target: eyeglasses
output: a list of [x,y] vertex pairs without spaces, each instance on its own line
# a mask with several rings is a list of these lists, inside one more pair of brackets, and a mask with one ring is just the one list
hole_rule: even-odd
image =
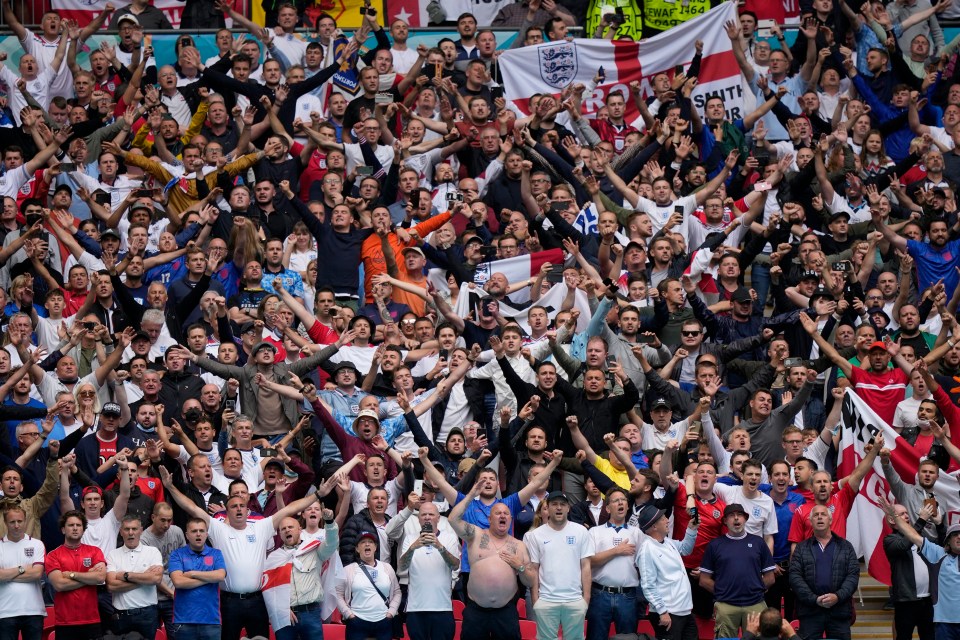
[[416,319],[406,319],[408,320],[403,320],[402,319],[401,324],[406,325],[413,325],[416,323]]
[[701,335],[701,331],[681,331],[682,336],[685,337],[695,337]]
[[798,445],[803,443],[802,439],[797,439],[799,440],[783,440],[784,444],[793,445]]
[[82,391],[77,394],[81,397],[92,397],[96,395],[96,392],[92,391]]

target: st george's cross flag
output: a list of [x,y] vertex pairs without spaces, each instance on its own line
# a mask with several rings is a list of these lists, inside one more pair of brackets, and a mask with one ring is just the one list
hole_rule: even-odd
[[[847,389],[842,400],[842,426],[837,476],[842,478],[850,474],[865,455],[865,446],[878,432],[883,434],[886,448],[890,449],[892,467],[907,485],[913,485],[922,456],[888,424],[882,420],[864,400],[853,391]],[[887,585],[891,584],[889,564],[882,546],[884,536],[891,532],[877,498],[882,495],[892,502],[893,498],[878,457],[861,482],[860,489],[847,520],[847,539],[865,559],[870,575]],[[960,483],[954,475],[941,472],[934,489],[940,508],[944,513],[946,525],[960,523]]]
[[695,42],[700,39],[704,43],[698,84],[691,96],[695,107],[701,111],[709,97],[717,95],[724,99],[728,117],[735,119],[744,117],[743,89],[745,85],[723,25],[727,21],[738,21],[736,2],[726,2],[701,16],[686,22],[652,38],[636,42],[622,40],[580,39],[544,43],[505,51],[498,57],[507,96],[513,97],[513,103],[523,113],[529,112],[526,98],[515,98],[539,93],[556,95],[568,86],[579,82],[589,87],[600,66],[604,69],[605,81],[583,97],[582,112],[588,116],[598,111],[611,91],[620,90],[627,99],[627,122],[639,115],[631,99],[630,81],[639,81],[644,98],[652,95],[651,81],[657,74],[665,73],[672,79],[678,66],[687,69],[695,54]]

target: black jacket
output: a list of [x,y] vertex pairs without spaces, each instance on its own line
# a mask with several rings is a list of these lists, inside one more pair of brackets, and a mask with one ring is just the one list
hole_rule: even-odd
[[[339,553],[344,566],[357,561],[355,550],[355,545],[361,533],[367,531],[376,534],[377,530],[369,514],[369,508],[364,509],[350,517],[345,523],[340,533],[340,540]],[[376,559],[383,559],[378,538]],[[390,516],[385,514],[385,518],[389,522]]]
[[[838,598],[837,604],[828,610],[830,617],[850,619],[853,605],[853,596],[858,587],[860,571],[857,554],[850,542],[833,533],[831,543],[834,547],[829,593],[834,593]],[[789,584],[796,597],[798,617],[821,613],[825,610],[817,604],[816,600],[821,594],[813,590],[816,580],[816,570],[815,549],[819,543],[813,536],[797,544],[789,566]]]
[[575,522],[589,529],[589,528],[605,524],[609,518],[609,514],[605,508],[601,507],[599,522],[596,521],[590,509],[590,503],[587,499],[571,506],[568,518],[571,522]]
[[[894,603],[919,601],[917,594],[913,544],[898,530],[885,536],[883,540],[883,547],[889,562],[891,571],[891,598]],[[924,525],[916,529],[921,535],[926,523],[917,520]]]
[[[192,482],[184,482],[183,475],[180,465],[176,460],[168,456],[164,456],[162,464],[170,471],[173,480],[174,486],[197,506],[206,511],[208,504],[203,495]],[[193,517],[178,505],[175,500],[169,499],[174,515],[174,523],[185,531],[187,521]],[[209,504],[216,504],[226,506],[229,497],[212,485],[210,491]]]

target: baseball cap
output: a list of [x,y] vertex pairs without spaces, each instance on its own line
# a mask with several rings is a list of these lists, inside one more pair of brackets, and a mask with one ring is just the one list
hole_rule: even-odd
[[469,471],[472,467],[476,465],[476,460],[472,458],[464,458],[459,462],[458,467],[458,473],[465,473]]
[[731,296],[731,300],[735,302],[752,302],[753,300],[750,290],[745,287],[738,287]]
[[811,279],[819,281],[820,277],[820,273],[814,270],[806,270],[800,273],[799,281]]
[[723,512],[723,519],[725,520],[729,515],[738,514],[743,515],[745,519],[749,519],[749,515],[744,508],[743,505],[734,503],[735,504],[728,504],[725,508]]
[[569,504],[571,502],[570,499],[563,491],[556,490],[549,493],[546,499],[548,503],[552,501],[559,500],[565,501]]
[[419,247],[413,246],[408,246],[410,247],[405,247],[402,251],[403,254],[406,254],[408,252],[414,252],[418,254],[423,257],[425,257],[424,253]]
[[364,539],[368,539],[374,541],[375,543],[379,543],[378,535],[369,531],[361,531],[358,537],[357,542],[358,543]]
[[101,496],[103,495],[103,490],[98,486],[93,485],[85,487],[82,491],[82,498],[91,493],[95,493]]
[[851,217],[849,213],[843,210],[832,213],[829,219],[831,223],[841,218],[846,218],[847,221],[849,221]]
[[953,524],[947,528],[945,536],[945,540],[950,538],[953,534],[960,533],[960,524]]
[[60,191],[67,191],[69,195],[73,196],[73,190],[71,186],[67,184],[62,184],[58,186],[57,186],[54,192],[55,193],[56,193]]
[[629,241],[624,250],[624,254],[632,248],[635,248],[646,252],[647,249],[645,245],[639,242],[635,241]]
[[107,229],[101,233],[101,241],[108,236],[116,238],[118,241],[121,239],[119,234],[116,230],[112,229]]
[[152,206],[143,202],[138,201],[131,205],[130,210],[131,211],[139,209],[144,209],[152,212],[153,208]]
[[281,471],[285,470],[285,466],[283,462],[276,458],[271,458],[264,464],[264,468],[271,466],[278,467]]
[[250,331],[255,328],[255,323],[252,321],[247,321],[240,325],[240,333],[241,335]]
[[103,405],[101,412],[102,416],[110,415],[112,416],[119,417],[122,411],[120,405],[116,403],[111,402]]
[[663,397],[658,397],[653,400],[651,405],[650,410],[661,408],[671,408],[671,406],[667,399]]
[[151,336],[144,331],[140,330],[135,333],[131,341],[131,342],[142,339],[149,341]]
[[138,26],[140,25],[139,20],[133,15],[128,13],[120,17],[117,22],[118,26],[122,23],[126,21],[127,22],[131,22]]
[[882,341],[877,340],[871,343],[868,347],[868,352],[877,349],[885,351],[887,350],[886,344]]
[[821,286],[816,288],[810,297],[810,301],[813,302],[814,299],[819,298],[826,298],[831,300],[835,299],[833,295],[829,290]]
[[467,240],[464,244],[465,247],[473,243],[477,243],[483,245],[484,243],[483,239],[478,236],[473,236]]

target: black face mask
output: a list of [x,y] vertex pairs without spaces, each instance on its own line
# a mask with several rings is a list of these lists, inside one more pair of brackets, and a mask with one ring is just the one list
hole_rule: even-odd
[[186,421],[191,422],[198,422],[202,414],[200,410],[193,408],[184,412],[184,417]]

